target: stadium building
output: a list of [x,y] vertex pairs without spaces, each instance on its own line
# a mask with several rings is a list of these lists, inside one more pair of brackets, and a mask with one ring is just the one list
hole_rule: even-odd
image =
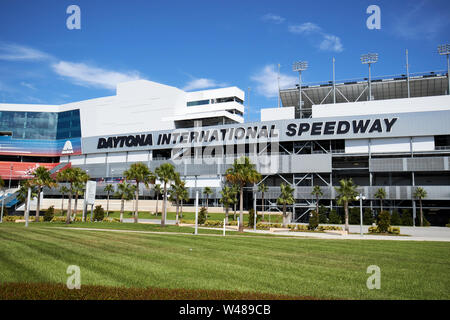
[[[419,210],[413,195],[416,187],[423,187],[428,193],[423,205],[427,219],[434,225],[444,225],[450,217],[450,101],[447,72],[431,72],[406,76],[371,78],[370,91],[367,79],[301,85],[280,91],[281,107],[262,109],[260,122],[244,122],[244,92],[236,87],[190,92],[166,85],[144,80],[122,83],[117,86],[116,95],[107,97],[59,105],[0,104],[0,174],[8,189],[5,201],[10,211],[19,205],[15,192],[20,180],[30,178],[30,172],[39,165],[45,165],[54,173],[69,166],[82,167],[97,183],[97,195],[101,197],[106,183],[116,183],[121,180],[124,171],[134,162],[145,162],[152,171],[164,162],[171,162],[186,181],[192,204],[196,191],[208,186],[215,191],[210,197],[215,205],[219,205],[220,191],[225,182],[224,174],[236,158],[246,154],[264,176],[262,182],[270,188],[264,195],[266,210],[279,211],[276,201],[280,191],[279,187],[282,182],[295,186],[295,204],[290,207],[292,221],[303,222],[309,219],[309,213],[315,206],[315,198],[310,194],[314,185],[321,185],[323,193],[319,203],[330,209],[337,209],[335,188],[343,178],[352,178],[358,186],[358,191],[366,197],[362,206],[378,211],[381,203],[374,196],[377,189],[384,188],[387,196],[382,206],[389,210],[410,210],[415,214]],[[261,195],[254,186],[248,186],[243,203],[246,209],[251,208],[254,191],[257,198],[257,207],[261,209]],[[139,194],[146,199],[155,197],[153,191],[142,186]],[[58,190],[45,190],[45,197],[59,197]]]

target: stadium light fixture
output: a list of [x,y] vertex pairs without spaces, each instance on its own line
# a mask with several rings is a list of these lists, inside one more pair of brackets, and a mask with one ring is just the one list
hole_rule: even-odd
[[301,84],[301,72],[307,70],[308,66],[308,62],[306,61],[298,61],[293,63],[293,71],[295,72],[299,72],[299,107],[300,117],[302,117],[302,103]]
[[376,63],[378,60],[378,53],[367,53],[369,54],[365,54],[361,55],[361,63],[364,64],[368,64],[369,69],[368,86],[369,89],[368,100],[372,100],[371,83],[371,64]]
[[450,44],[447,44],[443,45],[439,45],[438,48],[438,53],[441,55],[446,55],[447,59],[447,71],[448,85],[448,89],[447,94],[450,95],[450,73],[449,75],[450,69],[449,60],[450,48]]

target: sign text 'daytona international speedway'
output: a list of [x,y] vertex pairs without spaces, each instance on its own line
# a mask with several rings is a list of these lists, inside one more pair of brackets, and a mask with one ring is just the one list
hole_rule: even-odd
[[[139,147],[157,145],[159,146],[192,143],[231,142],[238,142],[245,139],[271,139],[279,137],[279,130],[275,124],[269,125],[261,124],[256,125],[222,128],[205,128],[201,130],[174,130],[171,132],[156,134],[155,138],[153,133],[130,135],[122,135],[110,137],[102,137],[98,139],[97,149],[111,149],[127,147]],[[288,124],[285,130],[285,135],[289,137],[307,135],[313,136],[324,135],[340,135],[350,133],[357,134],[390,132],[398,118],[376,118],[378,119],[329,121],[301,122],[297,123],[293,122]]]
[[152,130],[152,128],[145,132],[136,132],[130,128],[129,132],[113,134],[106,136],[90,136],[82,138],[82,151],[86,154],[93,153],[159,149],[164,148],[224,145],[269,142],[347,139],[369,139],[440,135],[447,134],[450,120],[450,111],[444,110],[440,111],[375,115],[347,116],[328,118],[291,119],[270,121],[221,125],[204,127],[163,130]]

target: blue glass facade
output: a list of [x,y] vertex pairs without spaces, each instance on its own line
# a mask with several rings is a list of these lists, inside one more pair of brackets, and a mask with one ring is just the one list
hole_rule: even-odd
[[80,113],[78,109],[59,113],[55,112],[32,112],[0,111],[0,132],[12,132],[12,139],[43,140],[51,140],[73,138],[77,138],[81,137],[80,117]]

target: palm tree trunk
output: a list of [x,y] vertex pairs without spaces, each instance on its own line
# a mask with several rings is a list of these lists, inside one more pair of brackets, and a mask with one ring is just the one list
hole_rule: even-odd
[[61,210],[61,215],[63,215],[64,203],[64,195],[62,195]]
[[239,232],[243,232],[244,230],[243,210],[243,186],[241,186],[240,191],[240,217]]
[[236,221],[236,201],[234,204],[234,221]]
[[78,192],[75,196],[74,212],[74,216],[75,218],[77,213],[77,209],[78,197],[79,197],[78,194]]
[[72,211],[71,210],[72,193],[72,191],[70,191],[69,194],[68,209],[66,217],[66,224],[70,224],[70,219]]
[[423,200],[419,199],[420,211],[420,219],[421,225],[423,228],[423,212],[422,205],[422,201]]
[[264,192],[262,192],[262,221],[264,221],[264,208],[265,210],[264,201]]
[[380,200],[380,212],[384,211],[383,210],[383,203],[381,198]]
[[35,222],[39,222],[39,218],[40,204],[40,199],[41,189],[39,186],[38,191],[38,193],[37,202],[35,218]]
[[319,201],[318,203],[319,199],[318,195],[316,195],[316,212],[318,215],[319,209]]
[[139,194],[139,182],[136,182],[136,188],[135,195],[136,199],[135,204],[135,208],[134,223],[138,223],[138,202],[139,198],[138,200]]
[[225,213],[226,215],[225,220],[225,224],[228,224],[228,216],[229,212],[229,208],[228,205],[225,209]]
[[161,226],[164,227],[165,227],[165,221],[166,215],[165,217],[166,208],[167,202],[166,204],[167,192],[167,187],[166,183],[164,183],[163,200],[163,209],[161,215]]
[[181,200],[180,216],[181,220],[183,217],[183,200]]
[[158,212],[159,198],[159,192],[157,195],[156,210],[156,216],[158,216]]
[[120,217],[120,221],[122,224],[123,220],[124,206],[124,200],[122,197],[121,202]]
[[349,223],[348,206],[348,202],[346,201],[344,202],[345,218],[345,231],[349,232]]
[[108,190],[107,197],[107,217],[109,217],[109,192]]
[[283,228],[286,228],[286,205],[284,202],[283,207],[283,225],[282,223]]
[[178,227],[179,223],[179,200],[177,200],[176,203],[176,224]]

